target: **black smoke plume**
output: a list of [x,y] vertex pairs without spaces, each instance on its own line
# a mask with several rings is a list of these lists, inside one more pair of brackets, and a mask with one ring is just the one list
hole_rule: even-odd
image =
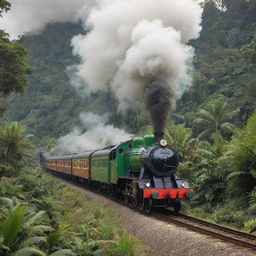
[[145,103],[145,105],[151,116],[153,126],[154,130],[154,133],[158,134],[162,134],[164,132],[164,128],[170,112],[173,107],[174,107],[175,101],[175,94],[164,78],[158,77],[156,77],[152,79],[152,80],[145,89],[144,99]]

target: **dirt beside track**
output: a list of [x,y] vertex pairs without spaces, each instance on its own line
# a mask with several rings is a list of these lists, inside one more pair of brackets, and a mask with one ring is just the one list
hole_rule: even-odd
[[78,191],[84,194],[89,198],[103,204],[110,206],[116,214],[120,216],[122,222],[125,228],[131,233],[152,249],[152,252],[147,255],[158,256],[181,256],[179,255],[188,256],[192,255],[203,256],[247,256],[256,255],[256,252],[246,249],[241,248],[235,245],[229,243],[225,243],[213,238],[190,231],[184,228],[180,227],[157,220],[149,216],[144,215],[129,208],[121,205],[105,197],[82,188],[70,183],[71,186]]

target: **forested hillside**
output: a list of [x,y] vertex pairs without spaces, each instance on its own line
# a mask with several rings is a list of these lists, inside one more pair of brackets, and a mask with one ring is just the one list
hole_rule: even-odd
[[131,118],[135,119],[134,115],[127,113],[123,116],[116,113],[117,108],[115,99],[108,93],[101,92],[88,96],[85,95],[71,85],[68,69],[74,64],[80,61],[72,55],[71,40],[72,36],[85,32],[79,24],[63,23],[48,25],[42,33],[37,35],[23,37],[18,43],[29,49],[29,63],[36,69],[30,77],[30,85],[23,95],[14,95],[8,99],[7,110],[7,116],[10,121],[22,121],[26,126],[29,132],[34,135],[32,140],[39,145],[45,145],[66,134],[79,122],[78,118],[81,111],[91,111],[97,114],[110,113],[110,122],[118,126],[130,126],[129,129],[133,132],[138,132],[139,128],[126,121]]
[[183,98],[179,103],[177,110],[181,117],[187,121],[187,125],[191,127],[198,110],[206,105],[207,103],[220,95],[224,96],[231,109],[239,108],[240,112],[233,121],[235,124],[240,126],[244,124],[248,117],[255,109],[255,104],[256,90],[255,88],[256,76],[255,72],[256,68],[255,50],[256,44],[256,6],[255,1],[219,1],[226,4],[227,11],[219,10],[212,1],[207,1],[204,7],[202,26],[202,30],[199,38],[190,43],[195,47],[193,86],[189,92],[185,94]]
[[8,102],[8,117],[12,120],[23,121],[28,128],[29,132],[33,134],[37,142],[42,138],[47,137],[57,137],[68,131],[69,126],[73,125],[74,121],[77,116],[77,112],[83,103],[80,97],[74,91],[70,84],[66,71],[67,66],[75,63],[76,59],[72,56],[70,40],[73,35],[82,32],[81,26],[70,24],[57,24],[53,25],[49,25],[41,35],[23,37],[18,43],[29,49],[29,63],[36,69],[30,77],[30,86],[23,95],[13,95]]
[[[255,15],[256,11],[254,1],[222,1],[225,5],[226,10],[217,7],[212,1],[208,1],[204,7],[202,29],[199,39],[190,42],[195,49],[193,80],[193,86],[178,102],[175,116],[175,120],[179,123],[185,122],[187,127],[192,127],[194,135],[198,135],[205,128],[202,124],[198,125],[193,121],[199,114],[200,109],[206,107],[208,103],[219,97],[228,102],[230,110],[238,109],[239,113],[233,116],[230,121],[236,126],[242,127],[255,108],[255,100],[256,94],[255,85],[256,77],[255,73],[256,63],[255,51],[256,43],[255,31],[256,27]],[[122,115],[116,113],[116,102],[110,93],[100,93],[87,97],[81,97],[71,85],[70,79],[67,74],[67,68],[78,62],[78,58],[73,56],[70,41],[73,36],[85,32],[80,25],[67,23],[63,24],[47,25],[42,34],[23,37],[19,42],[30,50],[29,63],[37,69],[30,77],[30,86],[22,96],[15,95],[9,99],[7,116],[11,120],[24,121],[30,133],[34,134],[34,139],[37,144],[45,145],[49,142],[49,138],[56,138],[67,133],[78,121],[78,116],[81,111],[92,111],[96,113],[110,112],[110,122],[118,126],[122,126],[131,132],[136,133],[145,129],[150,124],[143,110]]]

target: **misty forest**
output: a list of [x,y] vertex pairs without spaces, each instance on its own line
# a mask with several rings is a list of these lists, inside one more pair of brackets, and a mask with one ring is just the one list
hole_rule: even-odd
[[53,156],[82,152],[120,143],[137,136],[163,131],[166,142],[178,151],[181,159],[177,175],[188,180],[194,191],[193,197],[182,205],[182,212],[250,233],[256,234],[256,52],[256,0],[210,0],[202,1],[182,0],[182,9],[177,0],[169,1],[148,1],[129,0],[112,1],[75,0],[62,7],[61,1],[40,1],[35,5],[32,0],[12,1],[0,0],[0,255],[112,255],[145,255],[139,241],[121,227],[118,219],[111,210],[86,199],[66,184],[44,173],[39,166],[38,152],[47,152]]

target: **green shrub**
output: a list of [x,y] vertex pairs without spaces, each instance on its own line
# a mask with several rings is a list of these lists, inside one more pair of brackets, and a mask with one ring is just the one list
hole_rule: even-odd
[[110,254],[108,255],[123,256],[133,256],[134,254],[134,241],[132,237],[127,233],[123,231],[120,238],[115,245],[113,245],[110,251]]
[[101,220],[98,227],[99,233],[99,235],[101,239],[106,240],[112,240],[114,239],[114,235],[113,228],[111,225],[106,223],[102,221]]
[[248,221],[244,223],[244,227],[245,231],[252,233],[255,233],[256,231],[256,218],[252,218],[254,219],[251,219]]

